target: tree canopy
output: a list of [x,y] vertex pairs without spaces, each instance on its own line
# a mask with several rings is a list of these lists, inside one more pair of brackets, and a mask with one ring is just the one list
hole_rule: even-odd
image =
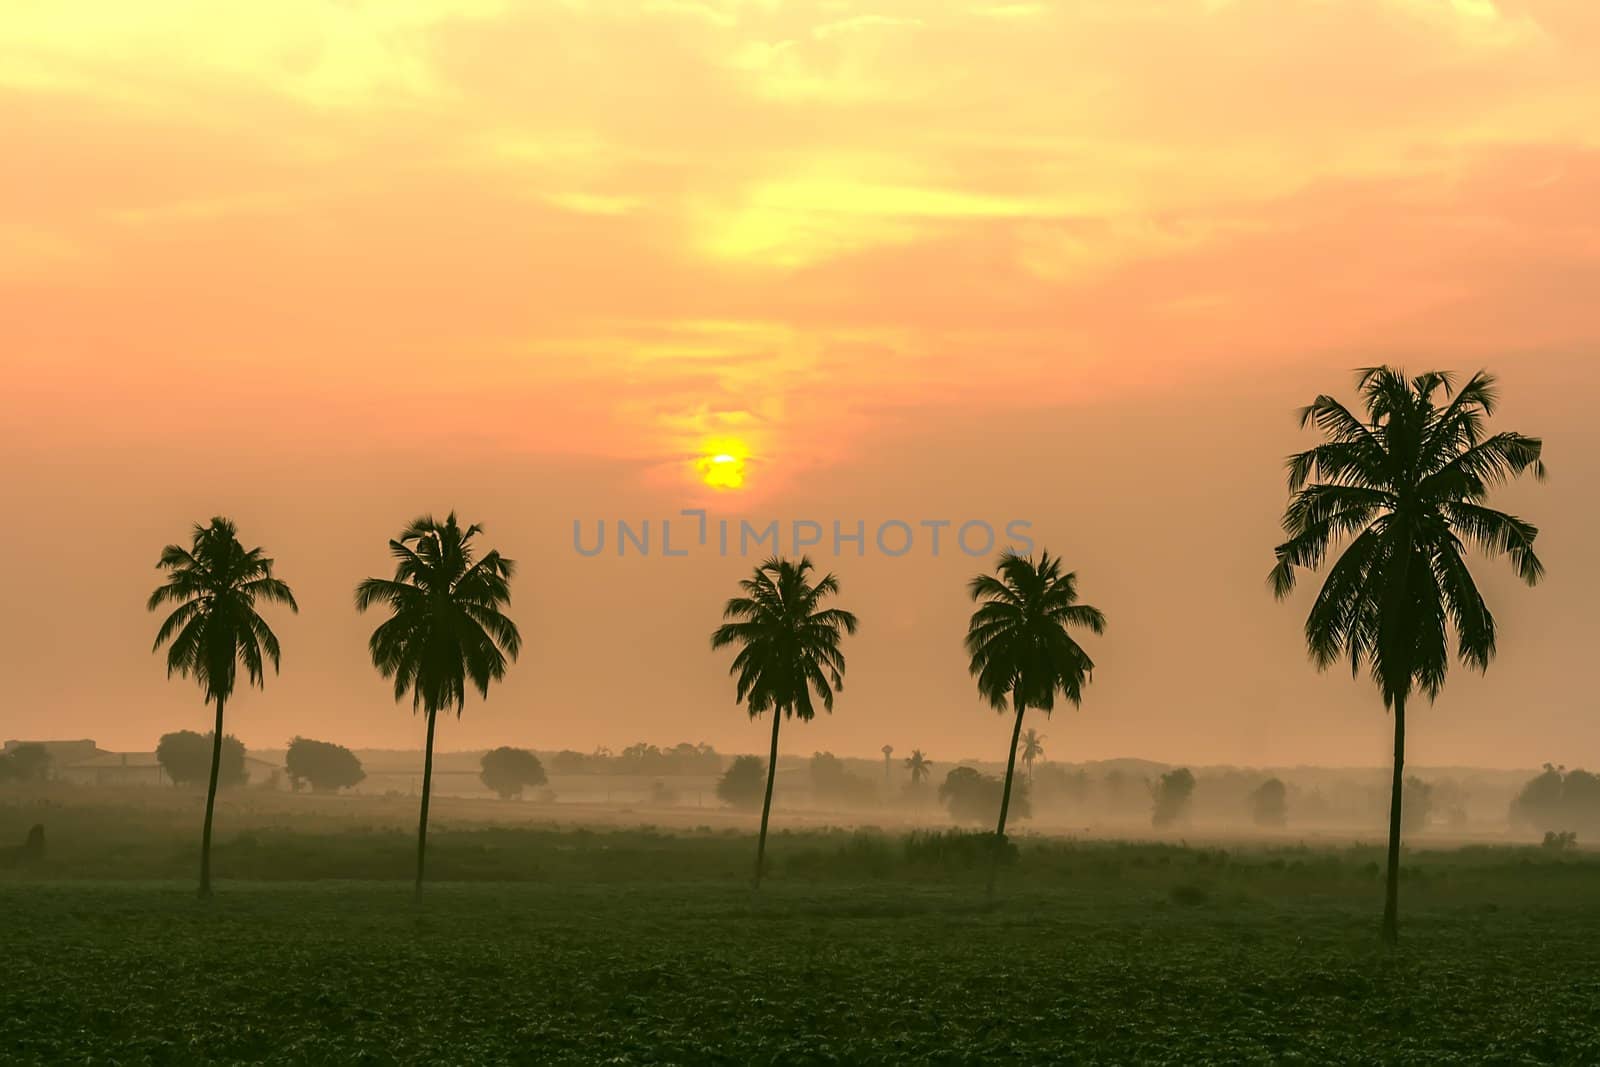
[[753,810],[762,806],[766,773],[764,761],[753,755],[738,756],[716,784],[716,795],[724,803],[736,808]]
[[[164,734],[159,740],[156,751],[157,762],[175,785],[195,785],[207,783],[210,774],[214,735],[211,731],[203,735],[190,729]],[[224,735],[218,772],[218,785],[223,788],[242,786],[247,780],[244,746],[234,735]]]
[[526,788],[544,786],[547,781],[546,772],[538,756],[527,749],[502,746],[486,752],[480,759],[480,778],[486,787],[504,799],[520,797]]
[[291,741],[286,754],[285,771],[296,789],[304,782],[317,792],[330,792],[355,786],[366,778],[360,759],[350,749],[338,744],[297,737]]

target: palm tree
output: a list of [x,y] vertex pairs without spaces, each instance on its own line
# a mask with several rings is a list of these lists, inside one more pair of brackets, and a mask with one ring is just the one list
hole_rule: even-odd
[[359,612],[381,602],[388,606],[392,616],[375,629],[368,644],[372,662],[384,677],[393,679],[396,702],[410,692],[414,711],[426,714],[427,728],[418,835],[415,892],[420,899],[423,883],[436,718],[439,711],[454,704],[459,719],[464,706],[468,682],[486,699],[490,683],[504,678],[508,660],[515,661],[522,643],[517,627],[500,609],[509,603],[514,562],[491,550],[478,559],[471,541],[483,528],[475,524],[463,529],[453,511],[442,524],[429,515],[414,520],[388,547],[397,561],[393,579],[367,578],[357,586],[354,603]]
[[1453,375],[1433,371],[1408,379],[1396,368],[1378,367],[1359,372],[1358,387],[1366,412],[1361,419],[1332,397],[1320,396],[1300,413],[1301,427],[1316,425],[1324,442],[1288,459],[1290,500],[1282,522],[1289,539],[1278,547],[1270,581],[1279,599],[1292,593],[1299,568],[1316,570],[1336,542],[1348,542],[1330,568],[1304,625],[1308,649],[1319,669],[1346,658],[1356,674],[1366,665],[1394,716],[1394,747],[1383,937],[1390,944],[1398,940],[1398,884],[1406,705],[1415,688],[1435,700],[1444,683],[1449,662],[1448,631],[1454,631],[1459,659],[1484,671],[1495,653],[1496,626],[1463,557],[1468,543],[1493,556],[1505,555],[1518,577],[1532,586],[1544,572],[1533,547],[1538,530],[1523,520],[1484,506],[1492,486],[1529,471],[1543,480],[1542,441],[1513,432],[1486,434],[1485,422],[1497,406],[1493,377],[1481,371],[1456,390]]
[[1018,746],[1026,708],[1032,707],[1050,715],[1058,692],[1075,706],[1081,705],[1082,689],[1092,673],[1093,661],[1068,632],[1071,627],[1083,627],[1098,635],[1104,632],[1105,616],[1096,608],[1078,603],[1076,574],[1061,572],[1061,561],[1043,552],[1038,563],[1007,551],[999,559],[994,574],[979,574],[969,582],[969,595],[980,605],[971,616],[965,644],[980,694],[999,712],[1005,712],[1008,699],[1015,714],[987,892],[992,896],[1003,846]]
[[751,719],[770,711],[773,717],[766,788],[761,820],[754,883],[760,887],[777,758],[780,722],[785,715],[808,721],[814,717],[813,689],[827,711],[832,712],[835,689],[842,689],[845,661],[839,647],[843,636],[857,632],[857,617],[847,611],[819,606],[826,597],[838,594],[839,582],[830,572],[813,584],[809,579],[813,564],[803,555],[798,562],[772,557],[755,568],[752,576],[739,582],[743,594],[728,600],[723,610],[724,623],[710,636],[713,650],[733,645],[741,646],[728,672],[737,677],[736,701],[744,703]]
[[202,836],[199,896],[211,897],[210,857],[214,810],[224,734],[224,709],[236,686],[238,666],[243,665],[248,682],[264,689],[264,666],[268,660],[276,674],[280,663],[280,646],[275,634],[255,610],[257,600],[281,603],[298,610],[289,586],[272,574],[274,562],[258,547],[246,551],[238,540],[234,522],[215,516],[208,525],[194,525],[189,549],[171,543],[163,549],[156,568],[167,571],[167,580],[148,597],[147,610],[153,611],[167,603],[178,604],[158,629],[152,652],[168,644],[167,671],[196,679],[207,703],[216,703],[211,765]]
[[886,744],[881,748],[885,761],[885,776],[886,786],[890,785],[891,779],[892,754],[894,750],[892,745]]
[[910,757],[904,760],[904,765],[909,772],[913,787],[920,786],[930,775],[933,764],[926,759],[921,749],[915,749]]
[[1034,762],[1045,754],[1043,743],[1045,736],[1040,734],[1033,728],[1029,728],[1021,737],[1021,755],[1026,767],[1026,772],[1030,786],[1034,779]]

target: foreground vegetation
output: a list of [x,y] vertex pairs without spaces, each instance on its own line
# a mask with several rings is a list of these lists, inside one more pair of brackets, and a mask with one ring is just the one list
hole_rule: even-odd
[[1383,895],[1381,843],[1335,848],[1216,846],[1014,838],[998,903],[986,907],[987,835],[778,830],[766,887],[749,892],[750,829],[669,831],[476,823],[444,815],[429,836],[435,893],[413,902],[414,835],[401,817],[360,822],[318,803],[290,821],[279,811],[229,810],[215,844],[216,899],[195,901],[189,879],[198,850],[188,806],[159,809],[0,805],[0,833],[9,841],[43,810],[49,817],[50,847],[43,861],[0,875],[0,907],[7,917],[6,981],[0,983],[0,1046],[11,1060],[366,1062],[399,1061],[689,1063],[1375,1061],[1597,1062],[1600,1050],[1600,856],[1523,846],[1410,853],[1403,870],[1411,912],[1403,953],[1382,952],[1372,937],[1372,903]]
[[[1565,901],[1492,900],[1451,890],[1451,875],[1410,892],[1415,949],[1395,958],[1372,947],[1369,879],[1360,898],[1271,893],[1223,877],[1208,898],[1173,894],[1197,875],[1195,857],[1173,857],[1164,880],[1090,876],[1071,886],[1008,891],[1001,910],[985,911],[967,888],[772,878],[760,898],[729,885],[439,885],[419,912],[407,884],[221,884],[213,906],[196,904],[189,884],[0,886],[0,906],[12,917],[7,982],[0,984],[0,1043],[16,1061],[190,1062],[198,1058],[287,1062],[857,1063],[1120,1062],[1595,1062],[1600,1055],[1600,1022],[1595,1015],[1600,918],[1593,906],[1594,873]],[[1570,883],[1573,873],[1539,872]]]

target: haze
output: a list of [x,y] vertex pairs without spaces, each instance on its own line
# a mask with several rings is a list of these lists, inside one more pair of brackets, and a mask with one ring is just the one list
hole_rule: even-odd
[[[571,524],[667,518],[690,506],[757,521],[1026,520],[1111,619],[1083,709],[1041,725],[1062,762],[1127,756],[1186,763],[1383,765],[1391,732],[1368,681],[1315,673],[1303,654],[1304,598],[1275,604],[1265,583],[1284,497],[1282,456],[1309,443],[1292,412],[1321,391],[1349,396],[1352,368],[1379,362],[1499,373],[1504,400],[1497,425],[1543,436],[1551,481],[1507,488],[1496,503],[1539,524],[1548,581],[1529,591],[1500,566],[1477,572],[1502,626],[1499,658],[1484,678],[1456,667],[1439,705],[1412,709],[1411,762],[1509,767],[1600,762],[1600,717],[1582,671],[1600,640],[1592,536],[1600,437],[1587,404],[1600,380],[1600,16],[1586,0],[1419,0],[873,4],[742,2],[357,5],[309,0],[250,8],[158,0],[27,5],[0,20],[0,457],[6,503],[3,737],[92,737],[105,749],[151,749],[161,732],[210,723],[191,685],[167,684],[144,606],[160,548],[218,512],[275,556],[303,611],[268,612],[285,646],[283,673],[229,705],[230,730],[260,748],[303,734],[358,747],[418,748],[422,727],[370,667],[351,588],[389,566],[384,542],[419,512],[457,510],[521,565],[511,607],[527,646],[503,686],[440,729],[443,749],[706,741],[735,753],[763,748],[707,638],[749,558],[579,557]],[[835,557],[827,544],[815,553],[863,624],[835,715],[785,733],[784,752],[871,755],[885,742],[948,762],[1000,750],[1007,727],[977,700],[961,650],[967,577],[990,562],[954,552]],[[744,487],[713,492],[695,464],[736,442]]]

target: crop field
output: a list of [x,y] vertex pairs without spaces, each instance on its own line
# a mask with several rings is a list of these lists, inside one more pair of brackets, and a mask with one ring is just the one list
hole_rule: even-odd
[[[33,870],[0,872],[6,955],[0,990],[0,1058],[10,1062],[288,1062],[793,1063],[1600,1062],[1600,859],[1531,848],[1486,847],[1407,854],[1401,949],[1386,953],[1377,944],[1381,853],[1377,847],[1145,844],[1021,838],[991,907],[984,898],[981,843],[971,836],[811,830],[773,834],[770,878],[757,894],[747,884],[754,843],[744,828],[665,831],[447,822],[431,837],[430,886],[418,905],[405,878],[412,839],[399,828],[323,818],[303,828],[219,823],[216,899],[193,897],[194,827],[158,812],[54,809],[51,854]],[[35,810],[0,806],[0,830],[8,842]],[[103,826],[95,849],[73,845],[76,826]]]

